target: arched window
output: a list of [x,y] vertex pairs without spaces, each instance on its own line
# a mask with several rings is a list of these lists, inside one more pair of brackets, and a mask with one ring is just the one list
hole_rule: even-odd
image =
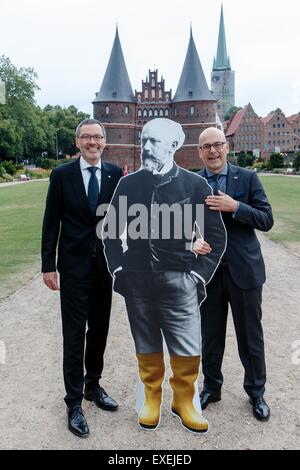
[[109,106],[107,106],[106,105],[105,110],[106,115],[108,115],[110,111]]
[[195,108],[196,107],[192,106],[190,108],[190,114],[193,116],[195,112]]
[[155,80],[153,77],[151,81],[151,86],[155,87],[153,86],[155,86]]
[[152,89],[151,92],[151,97],[154,98],[155,98],[155,89]]
[[148,117],[148,114],[147,109],[144,109],[143,112],[143,117]]
[[129,108],[126,104],[125,109],[125,114],[129,114]]
[[148,90],[146,89],[144,93],[145,99],[149,98],[148,97]]
[[165,109],[165,117],[168,117],[169,115],[169,110],[167,109]]
[[142,109],[138,109],[138,117],[142,117]]
[[158,109],[155,108],[154,111],[154,117],[158,117]]
[[164,112],[163,109],[160,109],[159,112],[159,116],[162,117],[164,116]]
[[148,115],[150,116],[148,117],[153,117],[153,111],[150,107],[149,111]]
[[163,90],[159,89],[159,98],[162,98],[162,91]]

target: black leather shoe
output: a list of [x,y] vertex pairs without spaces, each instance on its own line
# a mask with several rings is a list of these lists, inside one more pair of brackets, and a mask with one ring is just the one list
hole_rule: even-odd
[[71,408],[68,409],[68,427],[70,431],[74,434],[79,437],[86,437],[89,433],[89,429],[85,418],[82,410],[81,405],[76,405]]
[[221,392],[217,392],[213,394],[202,391],[200,395],[200,402],[202,410],[203,410],[207,407],[209,403],[217,402],[221,400]]
[[269,419],[270,415],[270,409],[263,397],[258,397],[254,398],[250,398],[250,402],[253,408],[253,414],[255,418],[261,421],[266,421]]
[[86,400],[90,401],[94,401],[97,406],[102,409],[110,411],[114,411],[117,410],[118,406],[117,402],[115,400],[108,396],[108,395],[103,388],[99,386],[95,389],[91,390],[85,390],[84,397]]

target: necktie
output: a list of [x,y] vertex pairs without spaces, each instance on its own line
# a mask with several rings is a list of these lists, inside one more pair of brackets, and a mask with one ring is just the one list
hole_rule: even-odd
[[97,167],[92,166],[87,168],[91,175],[88,186],[88,199],[91,209],[94,215],[96,212],[99,194],[99,186],[98,181],[96,176],[96,172],[99,168]]
[[215,175],[211,177],[211,179],[213,190],[213,194],[215,195],[219,195],[218,190],[222,189],[220,188],[219,179],[219,175]]

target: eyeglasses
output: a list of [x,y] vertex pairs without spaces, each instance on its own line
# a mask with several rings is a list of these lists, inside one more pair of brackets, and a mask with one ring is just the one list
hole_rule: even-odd
[[101,134],[93,135],[83,134],[85,135],[79,136],[79,140],[80,139],[87,141],[92,141],[90,140],[94,139],[94,141],[99,142],[103,139],[104,139],[104,136],[100,135]]
[[227,142],[216,142],[213,144],[206,144],[202,146],[199,146],[199,148],[203,150],[205,152],[209,152],[211,149],[211,147],[215,147],[213,148],[218,151],[222,149],[223,147]]

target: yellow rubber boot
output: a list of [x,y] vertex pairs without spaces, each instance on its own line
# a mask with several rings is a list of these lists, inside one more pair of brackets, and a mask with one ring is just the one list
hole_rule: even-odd
[[147,354],[137,354],[139,372],[142,383],[144,384],[145,400],[144,404],[139,413],[138,419],[140,426],[146,429],[154,429],[158,426],[160,419],[160,412],[162,392],[162,384],[163,382],[165,369],[163,357],[163,352],[159,353]]
[[193,401],[195,390],[195,382],[197,379],[199,370],[200,360],[200,356],[189,356],[185,357],[181,356],[170,356],[170,362],[173,373],[173,375],[170,379],[170,384],[173,390],[172,412],[181,419],[181,423],[190,431],[198,433],[208,431],[208,421],[194,408]]

